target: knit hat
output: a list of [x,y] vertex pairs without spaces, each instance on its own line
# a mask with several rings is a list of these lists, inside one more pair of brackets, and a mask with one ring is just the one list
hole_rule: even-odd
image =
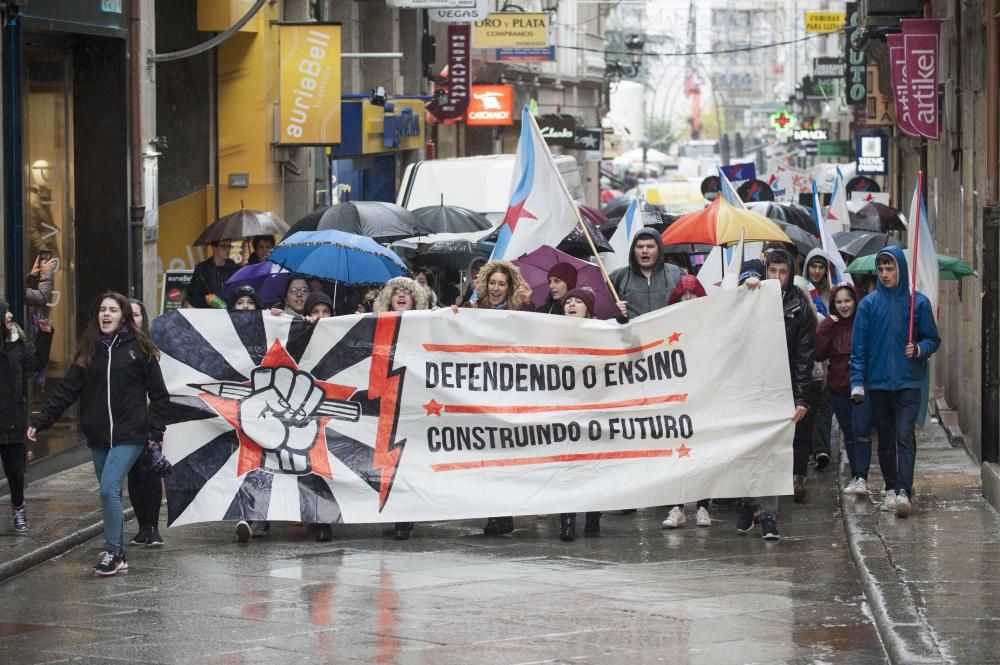
[[228,309],[234,309],[237,301],[243,297],[250,297],[253,301],[256,309],[261,309],[261,304],[257,292],[252,286],[244,285],[234,290],[230,295],[227,301]]
[[[570,298],[576,298],[582,301],[587,308],[588,313],[590,317],[594,317],[595,313],[595,307],[596,295],[593,289],[589,287],[580,287],[569,290],[564,297],[563,304]],[[559,265],[568,265],[566,264],[556,264]]]
[[571,264],[559,262],[552,266],[548,272],[548,277],[555,277],[561,280],[567,284],[568,289],[575,289],[577,282],[577,270]]

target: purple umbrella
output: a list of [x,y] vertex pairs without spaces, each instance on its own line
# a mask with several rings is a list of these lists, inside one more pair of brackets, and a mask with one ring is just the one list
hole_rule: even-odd
[[512,262],[519,267],[524,278],[532,288],[532,304],[539,308],[544,304],[549,296],[548,285],[548,272],[555,264],[564,263],[571,265],[577,272],[577,280],[576,287],[590,287],[595,293],[595,318],[606,319],[617,317],[620,312],[608,288],[602,272],[598,266],[574,257],[550,246],[544,245]]
[[269,261],[265,261],[260,263],[248,265],[240,269],[227,280],[224,285],[224,295],[228,298],[231,293],[242,286],[251,286],[256,290],[259,300],[263,305],[278,302],[283,298],[286,286],[292,273],[278,265]]

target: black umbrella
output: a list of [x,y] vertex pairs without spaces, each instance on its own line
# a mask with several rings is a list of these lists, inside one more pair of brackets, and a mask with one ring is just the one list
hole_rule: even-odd
[[852,257],[865,256],[876,253],[885,247],[893,245],[900,245],[899,241],[887,234],[868,231],[848,231],[833,234],[833,238],[840,252]]
[[808,233],[796,225],[773,218],[774,223],[779,226],[794,243],[796,251],[804,257],[813,249],[821,247],[821,242],[815,235]]
[[289,230],[288,224],[272,212],[246,209],[242,208],[240,210],[220,218],[207,227],[199,236],[193,245],[205,245],[209,243],[224,240],[232,240],[261,235],[283,235]]
[[370,237],[380,242],[384,242],[416,235],[417,220],[411,212],[394,204],[378,201],[351,201],[337,204],[322,210],[313,211],[296,222],[289,230],[286,237],[300,231],[326,230],[330,229]]
[[[655,211],[643,212],[642,215],[644,227],[652,228],[660,234],[679,217],[668,213],[662,213]],[[610,239],[615,232],[623,217],[610,219],[599,227],[600,231],[606,238]]]
[[899,210],[883,204],[871,201],[849,201],[847,205],[849,214],[851,230],[861,230],[885,233],[896,230],[901,231],[906,230],[905,222]]
[[390,248],[405,259],[413,266],[435,266],[450,270],[465,270],[475,257],[484,255],[488,256],[493,247],[484,247],[478,243],[483,233],[465,233],[461,234],[435,234],[394,241]]
[[461,207],[441,204],[436,206],[427,206],[414,210],[413,214],[417,221],[417,232],[422,234],[443,233],[460,233],[489,230],[493,226],[485,216],[480,213]]
[[[611,201],[608,205],[601,209],[601,212],[610,219],[623,217],[631,204],[633,199],[620,197]],[[654,212],[663,213],[663,208],[647,202],[643,202],[642,209],[643,212]]]
[[775,221],[782,222],[796,226],[806,232],[818,237],[819,233],[812,211],[808,208],[799,204],[768,201],[747,203],[748,208],[765,216]]

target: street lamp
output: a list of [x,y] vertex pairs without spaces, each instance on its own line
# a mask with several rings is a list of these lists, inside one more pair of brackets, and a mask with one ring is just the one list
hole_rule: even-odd
[[625,51],[628,58],[627,62],[619,59],[606,61],[605,78],[615,83],[620,82],[623,77],[634,78],[639,72],[643,56],[644,42],[643,38],[637,34],[630,34],[625,41]]

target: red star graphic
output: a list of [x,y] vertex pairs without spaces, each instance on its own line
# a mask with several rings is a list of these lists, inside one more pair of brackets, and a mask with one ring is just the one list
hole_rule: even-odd
[[681,446],[676,449],[679,458],[686,457],[690,455],[691,449],[687,447],[682,443]]
[[517,225],[520,219],[537,219],[533,214],[528,211],[524,210],[525,200],[518,204],[509,206],[502,223],[507,225],[512,233],[516,230]]
[[[248,472],[262,467],[263,449],[243,432],[239,425],[239,400],[229,399],[202,392],[200,396],[202,400],[228,422],[236,431],[240,445],[237,475],[241,476]],[[311,472],[328,479],[332,479],[332,472],[329,464],[325,430],[330,417],[322,416],[317,419],[319,424],[316,442],[310,450],[309,456]],[[260,367],[287,367],[297,370],[298,366],[277,339],[262,361]],[[356,392],[356,388],[319,381],[315,381],[329,399],[346,400]],[[250,381],[245,381],[242,385],[251,386]]]
[[683,333],[675,332],[668,337],[668,346],[671,346],[679,341]]
[[421,406],[427,411],[425,415],[429,416],[432,415],[440,417],[443,405],[436,402],[433,398],[431,401]]

